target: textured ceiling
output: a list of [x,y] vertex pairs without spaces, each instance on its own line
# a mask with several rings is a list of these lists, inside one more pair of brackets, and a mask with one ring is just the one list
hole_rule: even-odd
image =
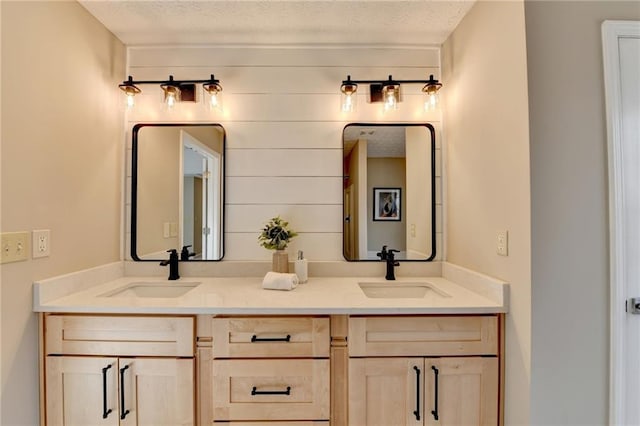
[[343,136],[344,148],[343,156],[347,156],[355,144],[359,139],[367,139],[367,157],[373,157],[390,158],[394,157],[405,158],[405,128],[402,126],[363,126],[349,125],[344,130]]
[[279,1],[268,0],[262,1],[221,1],[217,0],[203,1],[166,0],[162,1],[130,0],[78,0],[83,6],[124,43],[129,45],[152,44],[275,44],[371,44],[394,45],[441,45],[472,6],[475,0],[452,0],[446,1],[424,0],[405,1],[399,0],[375,1],[317,1],[313,0]]

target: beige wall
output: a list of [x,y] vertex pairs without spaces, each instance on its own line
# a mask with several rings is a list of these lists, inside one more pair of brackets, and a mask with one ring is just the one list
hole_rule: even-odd
[[[402,213],[406,224],[406,233],[407,251],[420,258],[428,258],[432,252],[432,219],[431,198],[435,198],[430,190],[432,184],[429,160],[431,156],[431,134],[426,127],[408,126],[405,129],[406,141],[405,145],[406,153],[406,190],[403,196],[406,201],[406,210]],[[425,161],[429,166],[425,168]],[[414,230],[412,235],[412,225]]]
[[1,4],[2,104],[1,189],[2,231],[29,231],[42,228],[51,230],[51,257],[3,265],[1,272],[2,363],[1,374],[2,425],[31,426],[38,424],[38,345],[36,315],[32,313],[32,281],[114,261],[120,258],[120,233],[123,144],[122,115],[117,106],[118,98],[117,84],[124,76],[124,49],[120,42],[75,2],[3,2]]
[[[444,143],[446,163],[446,257],[448,261],[506,280],[511,284],[510,309],[506,324],[506,394],[505,425],[527,424],[529,420],[531,284],[530,253],[530,208],[529,147],[524,10],[522,1],[500,2],[479,1],[471,10],[443,46],[443,109]],[[509,230],[509,257],[496,255],[496,235],[499,230]]]
[[179,182],[182,178],[180,174],[180,127],[160,127],[146,126],[138,130],[138,172],[137,217],[137,254],[142,258],[164,258],[168,255],[163,253],[170,249],[180,249],[179,235],[164,238],[164,223],[174,223],[179,230]]
[[532,359],[531,424],[584,425],[608,424],[608,397],[609,311],[607,149],[601,31],[603,20],[640,20],[640,3],[611,1],[555,2],[527,1],[525,5],[528,58],[532,196]]
[[[367,186],[366,190],[367,198],[367,243],[369,252],[379,252],[384,244],[390,249],[406,251],[406,192],[405,188],[406,174],[406,165],[405,158],[367,158]],[[373,215],[375,198],[373,194],[374,188],[386,188],[401,188],[400,221],[373,221]]]

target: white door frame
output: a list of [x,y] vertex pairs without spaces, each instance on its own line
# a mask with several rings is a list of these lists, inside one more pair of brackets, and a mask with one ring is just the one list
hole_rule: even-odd
[[610,374],[609,421],[611,425],[628,424],[631,419],[626,418],[631,403],[630,399],[639,395],[628,395],[628,380],[632,380],[627,371],[627,351],[633,350],[626,340],[625,335],[629,317],[624,308],[627,295],[624,272],[628,264],[637,263],[637,259],[632,258],[625,243],[627,232],[625,221],[625,188],[624,175],[625,159],[629,160],[629,156],[625,156],[623,150],[623,136],[622,129],[623,121],[620,55],[618,42],[620,38],[640,38],[640,22],[632,21],[605,21],[602,25],[605,91],[607,122],[609,180],[610,298]]

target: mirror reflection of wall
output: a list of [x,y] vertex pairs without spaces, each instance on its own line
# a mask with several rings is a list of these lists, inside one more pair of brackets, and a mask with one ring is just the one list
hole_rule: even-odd
[[[433,128],[429,125],[417,124],[353,124],[345,127],[343,134],[344,205],[343,250],[346,260],[379,260],[377,254],[384,245],[401,251],[395,257],[400,260],[432,260],[435,256],[435,173],[434,166],[435,144]],[[383,205],[393,202],[397,213],[388,215]]]
[[133,131],[132,198],[132,258],[136,260],[158,260],[167,258],[166,250],[188,247],[189,260],[219,260],[224,256],[223,249],[224,130],[220,125],[182,124],[144,124],[135,126]]

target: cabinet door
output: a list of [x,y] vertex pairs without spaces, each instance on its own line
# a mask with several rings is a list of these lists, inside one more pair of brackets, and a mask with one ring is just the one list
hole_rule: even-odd
[[349,362],[349,424],[353,426],[373,426],[406,425],[415,426],[422,425],[424,417],[422,404],[424,392],[424,358],[351,358]]
[[194,426],[194,363],[192,359],[119,358],[119,373],[121,384],[120,406],[121,412],[120,426]]
[[479,426],[498,425],[499,366],[497,358],[469,357],[471,358],[441,358],[425,360],[426,387],[425,402],[425,425],[447,426],[452,425]]
[[46,360],[46,426],[117,426],[119,422],[118,415],[118,367],[117,358],[93,358],[48,356]]

